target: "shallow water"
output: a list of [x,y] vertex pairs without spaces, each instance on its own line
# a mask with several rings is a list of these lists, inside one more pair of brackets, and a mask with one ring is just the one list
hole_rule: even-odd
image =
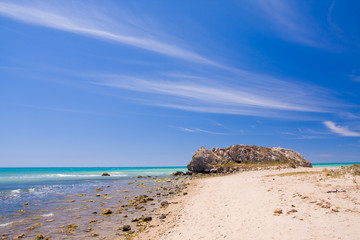
[[[96,226],[106,223],[102,230],[110,227],[117,228],[121,223],[130,221],[123,215],[135,216],[137,212],[130,209],[119,214],[113,214],[109,216],[100,216],[101,210],[105,208],[113,209],[115,211],[129,200],[128,195],[132,197],[143,194],[154,196],[154,202],[146,206],[146,213],[159,206],[159,201],[165,197],[165,191],[159,186],[172,188],[177,181],[159,183],[161,178],[169,177],[170,173],[180,170],[184,172],[185,168],[63,168],[59,169],[49,168],[38,168],[34,169],[0,169],[0,232],[8,234],[13,237],[21,233],[25,233],[29,236],[35,237],[37,233],[46,233],[61,240],[64,234],[59,226],[75,223],[81,231],[75,231],[74,236],[87,233],[83,230],[89,227],[89,221],[95,217],[100,219],[95,225]],[[146,178],[136,179],[137,175],[148,176],[157,176],[160,178]],[[36,222],[42,225],[30,230],[26,229],[32,227]],[[108,172],[111,177],[101,177],[102,172]],[[96,188],[102,188],[102,192],[96,192]],[[154,193],[160,193],[159,197]],[[99,198],[95,194],[100,194]]]

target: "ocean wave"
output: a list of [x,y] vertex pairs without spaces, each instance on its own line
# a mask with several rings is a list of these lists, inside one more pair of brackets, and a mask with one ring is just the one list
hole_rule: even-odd
[[41,215],[43,217],[50,217],[55,215],[53,213],[50,213]]
[[[0,177],[0,182],[4,181],[19,180],[34,180],[49,179],[54,178],[52,179],[61,178],[61,179],[68,178],[88,178],[101,177],[101,174],[103,173],[95,174],[66,174],[60,173],[58,174],[48,174],[28,175],[14,176]],[[111,176],[121,177],[125,177],[129,175],[122,173],[115,173],[109,172]]]

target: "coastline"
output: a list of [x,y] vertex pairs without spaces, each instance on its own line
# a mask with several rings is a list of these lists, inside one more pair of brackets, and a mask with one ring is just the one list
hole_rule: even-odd
[[161,214],[168,214],[165,220],[156,219],[152,223],[154,227],[149,229],[136,239],[151,239],[260,239],[358,239],[360,232],[358,225],[360,221],[360,176],[345,174],[338,177],[327,176],[327,170],[318,167],[316,168],[305,168],[274,170],[264,170],[236,173],[229,175],[195,179],[191,181],[186,195],[176,197],[167,208],[161,210]]

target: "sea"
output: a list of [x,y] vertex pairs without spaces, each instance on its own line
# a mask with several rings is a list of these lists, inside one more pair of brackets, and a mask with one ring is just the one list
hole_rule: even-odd
[[[0,168],[0,231],[7,229],[12,225],[19,223],[25,219],[48,218],[54,218],[54,214],[61,216],[60,211],[64,205],[64,201],[67,202],[76,196],[92,196],[82,198],[91,203],[94,192],[97,188],[109,185],[116,186],[117,189],[130,189],[129,181],[133,181],[138,176],[157,177],[161,178],[170,177],[171,173],[178,171],[187,171],[186,167],[178,166],[180,167],[88,167],[34,168]],[[326,167],[326,168],[352,165],[357,163],[314,163],[312,167]],[[114,190],[108,193],[114,195],[120,190]],[[111,176],[100,176],[104,173],[109,173]],[[69,214],[63,210],[62,215]],[[27,203],[31,204],[27,207]]]
[[[67,167],[53,168],[0,168],[0,233],[2,227],[5,227],[24,218],[22,212],[26,203],[31,203],[31,213],[30,218],[36,215],[44,217],[51,217],[54,213],[54,209],[60,207],[59,199],[63,199],[67,196],[92,193],[100,186],[113,185],[115,182],[118,187],[126,187],[130,180],[138,176],[165,177],[169,177],[171,173],[178,171],[187,171],[186,167]],[[111,176],[100,176],[104,173],[108,173]]]

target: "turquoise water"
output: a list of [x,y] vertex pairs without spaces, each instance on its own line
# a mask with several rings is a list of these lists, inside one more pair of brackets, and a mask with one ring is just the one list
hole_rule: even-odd
[[[25,202],[35,202],[39,203],[39,207],[45,203],[59,199],[59,192],[63,195],[71,195],[77,193],[82,193],[93,192],[97,186],[110,184],[115,181],[120,185],[126,185],[131,177],[135,177],[140,175],[145,176],[160,177],[167,176],[176,171],[186,171],[186,167],[99,167],[97,168],[0,168],[0,226],[6,222],[1,220],[1,216],[14,214],[18,210],[22,208]],[[105,172],[109,173],[111,177],[102,177],[101,174]]]
[[351,162],[349,163],[312,163],[312,166],[315,167],[334,167],[349,166],[356,164],[360,164],[359,162]]

